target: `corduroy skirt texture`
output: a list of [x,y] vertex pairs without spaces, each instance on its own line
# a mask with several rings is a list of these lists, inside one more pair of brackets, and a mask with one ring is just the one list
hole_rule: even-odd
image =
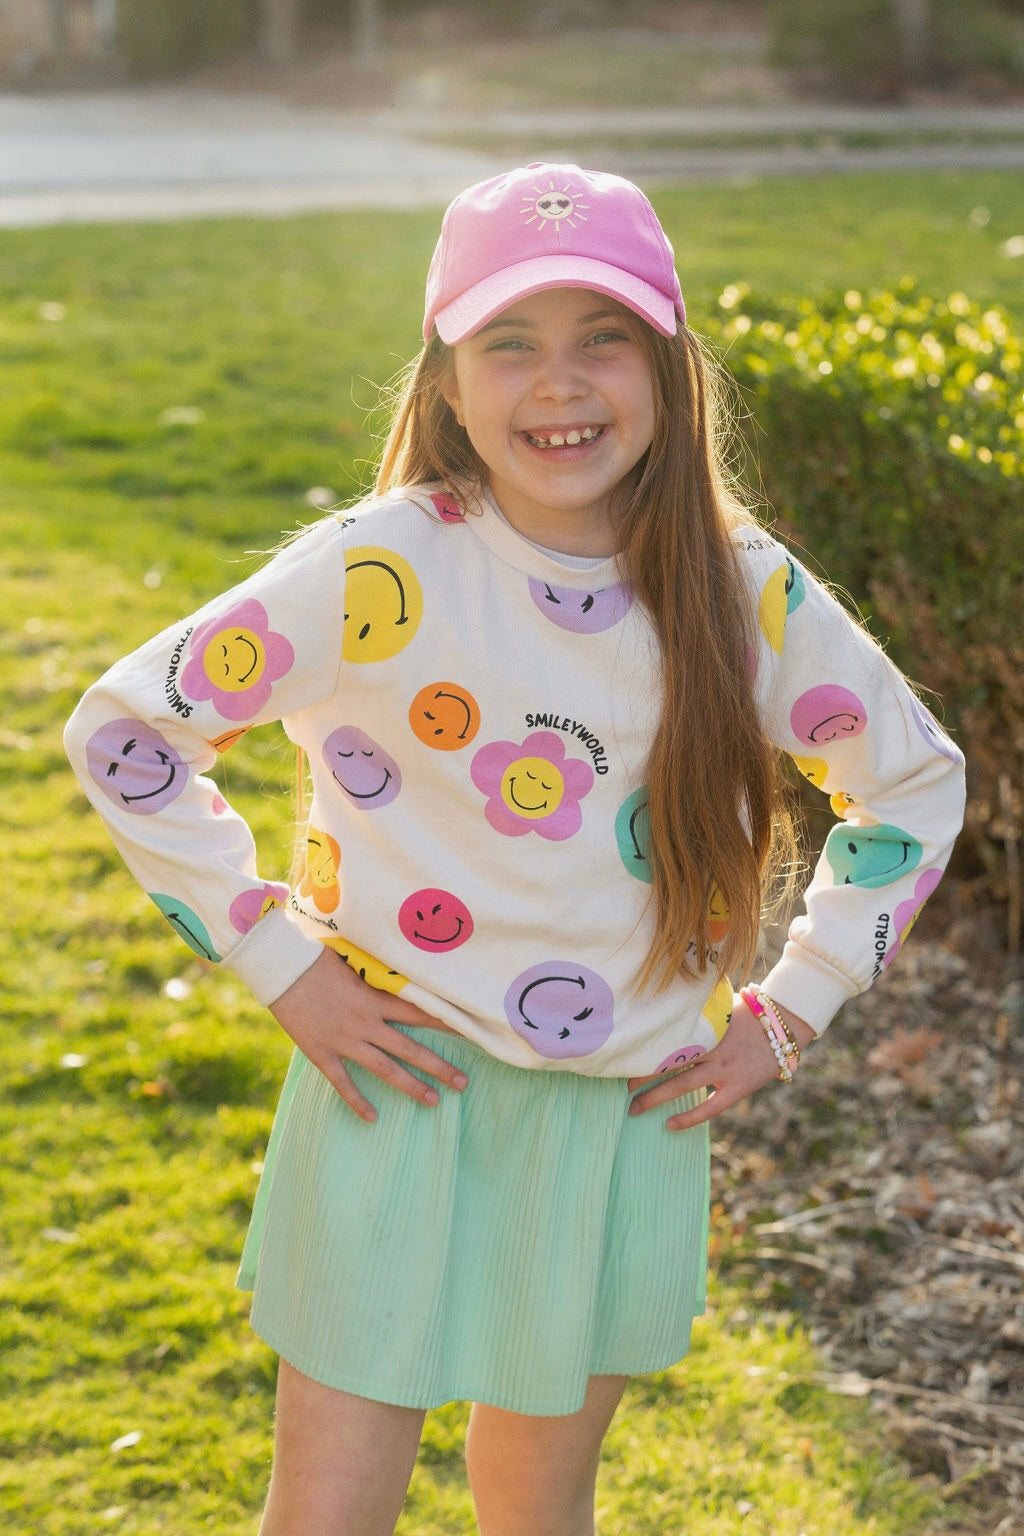
[[373,1125],[361,1121],[301,1053],[295,1052],[282,1092],[237,1281],[254,1292],[250,1322],[257,1334],[304,1375],[358,1396],[423,1409],[470,1399],[532,1415],[565,1415],[580,1409],[590,1374],[640,1374],[670,1367],[687,1352],[693,1317],[705,1309],[709,1166],[707,1126],[669,1133],[664,1121],[693,1098],[631,1118],[626,1080],[507,1066],[465,1039],[439,1031],[401,1026],[466,1073],[470,1084],[461,1094],[442,1087],[437,1107],[422,1106],[354,1064],[349,1070],[379,1113]]

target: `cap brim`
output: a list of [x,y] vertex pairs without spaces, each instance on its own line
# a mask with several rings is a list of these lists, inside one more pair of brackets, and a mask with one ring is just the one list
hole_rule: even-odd
[[432,319],[442,340],[451,346],[466,340],[518,299],[558,287],[575,287],[593,290],[618,300],[639,315],[664,336],[673,336],[677,329],[677,311],[673,299],[642,279],[621,269],[591,258],[575,255],[551,255],[532,259],[501,271],[481,281],[437,311]]

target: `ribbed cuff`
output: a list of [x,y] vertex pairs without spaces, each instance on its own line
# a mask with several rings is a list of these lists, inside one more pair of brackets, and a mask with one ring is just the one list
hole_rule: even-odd
[[778,962],[759,985],[773,1000],[805,1022],[818,1036],[825,1031],[842,1005],[862,990],[849,978],[799,944],[788,941]]
[[265,1007],[271,1005],[314,963],[323,951],[323,945],[297,928],[283,908],[276,908],[262,918],[224,960],[225,966],[234,971]]

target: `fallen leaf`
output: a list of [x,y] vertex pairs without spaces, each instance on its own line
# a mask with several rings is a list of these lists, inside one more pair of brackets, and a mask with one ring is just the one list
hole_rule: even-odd
[[143,1431],[135,1430],[121,1436],[111,1443],[110,1450],[116,1452],[133,1447],[139,1443],[143,1437]]

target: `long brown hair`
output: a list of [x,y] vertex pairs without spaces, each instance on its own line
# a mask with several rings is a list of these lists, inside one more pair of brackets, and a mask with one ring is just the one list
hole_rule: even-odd
[[[756,653],[754,617],[732,534],[753,520],[728,470],[724,375],[697,337],[685,327],[667,339],[643,323],[637,327],[651,368],[656,400],[656,431],[621,514],[618,565],[653,624],[661,651],[661,712],[647,762],[649,841],[655,935],[636,982],[664,987],[678,974],[694,978],[712,963],[717,977],[747,972],[756,953],[766,893],[780,894],[796,868],[795,832],[777,752],[763,735],[755,703],[751,659]],[[453,374],[452,352],[435,334],[399,383],[391,428],[384,444],[375,489],[379,493],[438,480],[466,498],[483,483],[487,473],[444,396]],[[720,943],[720,922],[727,915],[729,925]]]

